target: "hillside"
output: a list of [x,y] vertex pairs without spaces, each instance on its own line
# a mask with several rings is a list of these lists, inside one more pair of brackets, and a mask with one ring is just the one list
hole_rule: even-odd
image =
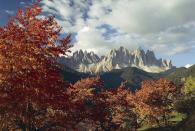
[[[147,72],[135,67],[129,67],[121,69],[115,69],[111,71],[103,73],[99,75],[104,82],[106,88],[114,88],[120,86],[121,82],[127,80],[127,85],[134,90],[138,88],[143,80],[158,79],[161,77],[164,77],[174,82],[175,83],[180,84],[182,81],[182,79],[191,75],[191,76],[195,76],[195,65],[187,69],[187,68],[182,67],[180,68],[175,68],[168,70],[164,72],[158,73],[151,73]],[[70,83],[73,83],[82,78],[90,77],[91,76],[95,76],[85,73],[81,73],[74,70],[68,67],[64,66],[63,66],[62,70],[61,74],[62,73],[64,80],[65,80]]]
[[66,66],[62,65],[60,65],[61,69],[60,73],[61,73],[62,76],[65,81],[72,84],[79,80],[83,78],[89,77],[90,75],[85,73],[81,73],[74,70]]
[[149,73],[135,67],[127,67],[129,68],[120,69],[116,69],[109,72],[104,73],[101,75],[100,76],[105,83],[105,87],[118,87],[121,83],[123,81],[127,80],[128,87],[132,88],[133,90],[138,88],[140,85],[142,80],[146,80],[159,78],[159,75],[154,73]]
[[180,68],[172,69],[171,71],[167,71],[166,78],[169,78],[167,79],[171,80],[176,83],[181,83],[184,78],[190,76],[195,76],[195,65],[194,65],[189,68],[182,67]]

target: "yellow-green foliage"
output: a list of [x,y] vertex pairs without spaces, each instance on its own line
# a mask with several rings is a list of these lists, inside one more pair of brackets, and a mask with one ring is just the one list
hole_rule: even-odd
[[195,95],[195,77],[190,76],[190,77],[187,78],[184,84],[183,90],[184,94],[188,94]]

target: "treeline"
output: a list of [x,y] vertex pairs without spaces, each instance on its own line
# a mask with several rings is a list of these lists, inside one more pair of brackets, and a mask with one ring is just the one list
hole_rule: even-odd
[[[177,110],[184,113],[191,114],[190,106],[185,106],[188,110],[184,109],[178,105],[181,101],[185,103],[185,99],[191,99],[194,95],[194,89],[191,83],[195,82],[193,78],[189,78],[184,87],[178,87],[173,83],[163,78],[158,80],[143,81],[139,90],[133,92],[127,89],[124,81],[119,88],[113,89],[105,89],[102,82],[99,77],[87,78],[79,81],[72,85],[65,83],[60,76],[60,68],[56,61],[57,57],[62,54],[66,55],[70,47],[70,34],[63,38],[60,37],[61,28],[52,16],[44,18],[39,18],[41,11],[37,3],[30,7],[26,7],[25,11],[19,10],[16,16],[11,18],[5,26],[0,28],[0,130],[21,130],[25,131],[66,130],[78,130],[85,129],[110,131],[111,130],[136,130],[145,123],[154,123],[159,126],[170,125],[168,118],[169,114]],[[180,96],[185,96],[184,99]]]

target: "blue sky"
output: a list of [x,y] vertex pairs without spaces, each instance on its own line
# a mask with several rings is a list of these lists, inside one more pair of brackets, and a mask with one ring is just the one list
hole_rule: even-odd
[[1,0],[0,3],[0,26],[4,25],[9,17],[14,15],[16,13],[17,9],[22,8],[23,8],[28,5],[30,5],[36,0]]
[[[119,0],[55,0],[42,0],[41,4],[44,14],[52,14],[56,16],[58,22],[63,28],[63,33],[73,33],[73,39],[72,43],[74,44],[72,51],[83,49],[89,51],[93,51],[99,55],[103,55],[111,49],[123,46],[131,50],[140,47],[144,49],[149,49],[154,51],[158,58],[162,57],[164,58],[171,59],[174,65],[179,66],[183,66],[187,64],[195,64],[195,14],[194,12],[195,0]],[[24,6],[29,5],[34,1],[32,0],[0,0],[0,26],[4,25],[8,18],[14,14],[18,8],[24,8]]]

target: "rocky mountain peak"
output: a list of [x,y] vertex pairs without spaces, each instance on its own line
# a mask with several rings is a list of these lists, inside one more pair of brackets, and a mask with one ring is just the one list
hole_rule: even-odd
[[155,55],[153,51],[147,50],[146,55],[148,57],[154,59],[156,59]]
[[73,53],[73,55],[68,58],[66,64],[70,67],[77,70],[78,71],[82,72],[99,73],[109,71],[113,69],[117,69],[134,66],[142,69],[149,72],[157,72],[164,71],[173,67],[170,60],[158,59],[155,56],[154,52],[149,50],[145,52],[143,49],[139,48],[132,51],[129,50],[121,46],[120,48],[116,49],[112,49],[107,55],[103,56],[100,57],[93,52],[89,52],[80,50]]

